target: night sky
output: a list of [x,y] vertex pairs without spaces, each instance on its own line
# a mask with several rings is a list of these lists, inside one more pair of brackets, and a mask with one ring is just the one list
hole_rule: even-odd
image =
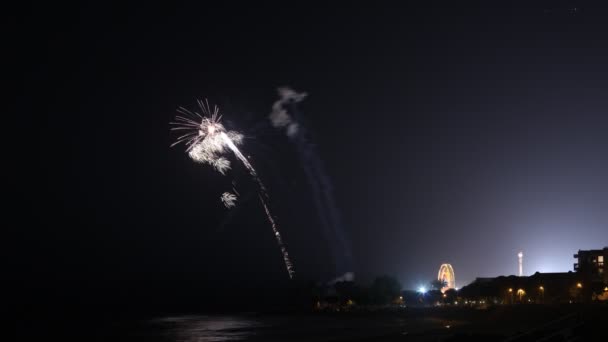
[[[91,4],[76,8],[47,7],[24,10],[19,20],[29,27],[20,32],[24,58],[23,81],[35,91],[19,99],[23,127],[35,127],[35,133],[26,132],[15,183],[20,218],[13,227],[23,245],[15,244],[14,265],[22,286],[46,293],[164,294],[166,298],[205,291],[227,295],[236,289],[277,289],[289,284],[280,254],[255,194],[255,185],[238,163],[227,177],[189,159],[182,146],[169,148],[175,137],[168,130],[177,106],[194,108],[198,97],[221,105],[226,125],[247,135],[243,148],[268,186],[272,204],[300,280],[331,280],[335,275],[330,244],[323,236],[301,165],[294,148],[284,134],[270,126],[267,117],[277,96],[276,87],[287,85],[310,94],[298,107],[333,185],[333,191],[353,253],[357,280],[364,283],[383,273],[398,277],[406,289],[432,281],[442,263],[452,263],[460,287],[479,277],[517,274],[517,251],[524,250],[524,273],[570,271],[575,251],[608,246],[608,10],[580,0],[475,6],[454,3],[449,7],[410,4],[399,7],[311,6],[307,3],[242,6],[232,2],[185,7]],[[237,208],[227,211],[218,199],[221,193],[231,187],[234,179],[242,196]]]

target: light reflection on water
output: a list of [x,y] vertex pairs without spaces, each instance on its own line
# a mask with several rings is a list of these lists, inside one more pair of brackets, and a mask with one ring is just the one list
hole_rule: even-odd
[[[160,330],[149,330],[159,332],[162,336],[162,341],[189,342],[257,341],[318,341],[355,340],[366,339],[373,340],[377,337],[396,336],[402,338],[407,334],[408,340],[417,341],[411,334],[418,334],[424,331],[441,329],[442,336],[449,330],[445,328],[446,324],[456,324],[438,319],[426,319],[414,317],[375,315],[352,316],[348,315],[246,315],[212,315],[168,317],[151,321],[152,325]],[[147,335],[151,337],[159,335]]]
[[177,342],[212,342],[235,341],[243,341],[255,334],[254,329],[265,326],[260,322],[247,318],[228,316],[182,316],[180,317],[169,317],[157,320],[157,322],[169,327],[166,331],[167,337]]

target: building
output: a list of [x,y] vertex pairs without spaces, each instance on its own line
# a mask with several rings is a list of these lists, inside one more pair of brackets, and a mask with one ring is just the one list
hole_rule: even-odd
[[579,250],[577,254],[574,255],[578,262],[574,264],[574,270],[578,273],[593,281],[599,281],[608,284],[608,273],[606,260],[608,262],[608,247],[604,247],[603,249],[593,250]]
[[608,271],[607,267],[608,255],[608,246],[602,249],[594,250],[580,250],[574,256],[578,262],[574,264],[574,272],[544,273],[537,272],[529,276],[501,276],[494,278],[479,278],[459,291],[459,296],[465,299],[474,300],[482,300],[490,302],[507,304],[522,303],[565,303],[595,301],[608,301]]
[[507,304],[522,303],[563,303],[583,301],[591,297],[590,290],[584,280],[583,276],[574,272],[552,273],[541,273],[537,272],[530,276],[501,276],[494,278],[478,278],[470,284],[460,289],[459,295],[465,299],[474,300],[484,300],[490,302]]

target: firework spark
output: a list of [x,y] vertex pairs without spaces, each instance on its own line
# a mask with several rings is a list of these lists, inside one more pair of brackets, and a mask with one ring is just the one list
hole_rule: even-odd
[[[268,201],[269,197],[266,188],[258,176],[256,171],[248,160],[236,146],[242,143],[243,137],[241,133],[226,130],[220,121],[219,108],[215,105],[212,112],[207,101],[203,102],[199,100],[198,103],[202,113],[193,112],[181,107],[177,110],[179,114],[171,124],[175,126],[171,130],[184,132],[184,134],[178,137],[173,146],[183,142],[188,146],[186,150],[191,158],[198,162],[210,165],[223,175],[231,168],[230,161],[222,155],[229,149],[244,165],[259,187],[258,196],[268,219],[282,254],[289,277],[293,278],[294,272],[293,265],[289,258],[287,250],[283,242],[277,225],[269,209]],[[233,207],[237,199],[236,195],[227,192],[221,195],[221,200],[227,208]]]
[[221,200],[223,203],[227,208],[231,208],[235,206],[235,203],[237,199],[237,196],[234,194],[228,192],[224,192],[221,197]]

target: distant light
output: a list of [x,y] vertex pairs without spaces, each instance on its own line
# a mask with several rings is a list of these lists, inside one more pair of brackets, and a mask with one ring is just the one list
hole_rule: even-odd
[[426,289],[424,286],[420,286],[422,287],[419,287],[418,291],[423,294],[425,294],[427,290]]
[[539,288],[539,290],[544,291],[544,287],[541,285]]
[[608,287],[605,287],[604,290],[606,292],[608,292]]
[[578,284],[577,282],[577,286],[576,284],[577,288],[582,288],[582,284],[579,282]]

